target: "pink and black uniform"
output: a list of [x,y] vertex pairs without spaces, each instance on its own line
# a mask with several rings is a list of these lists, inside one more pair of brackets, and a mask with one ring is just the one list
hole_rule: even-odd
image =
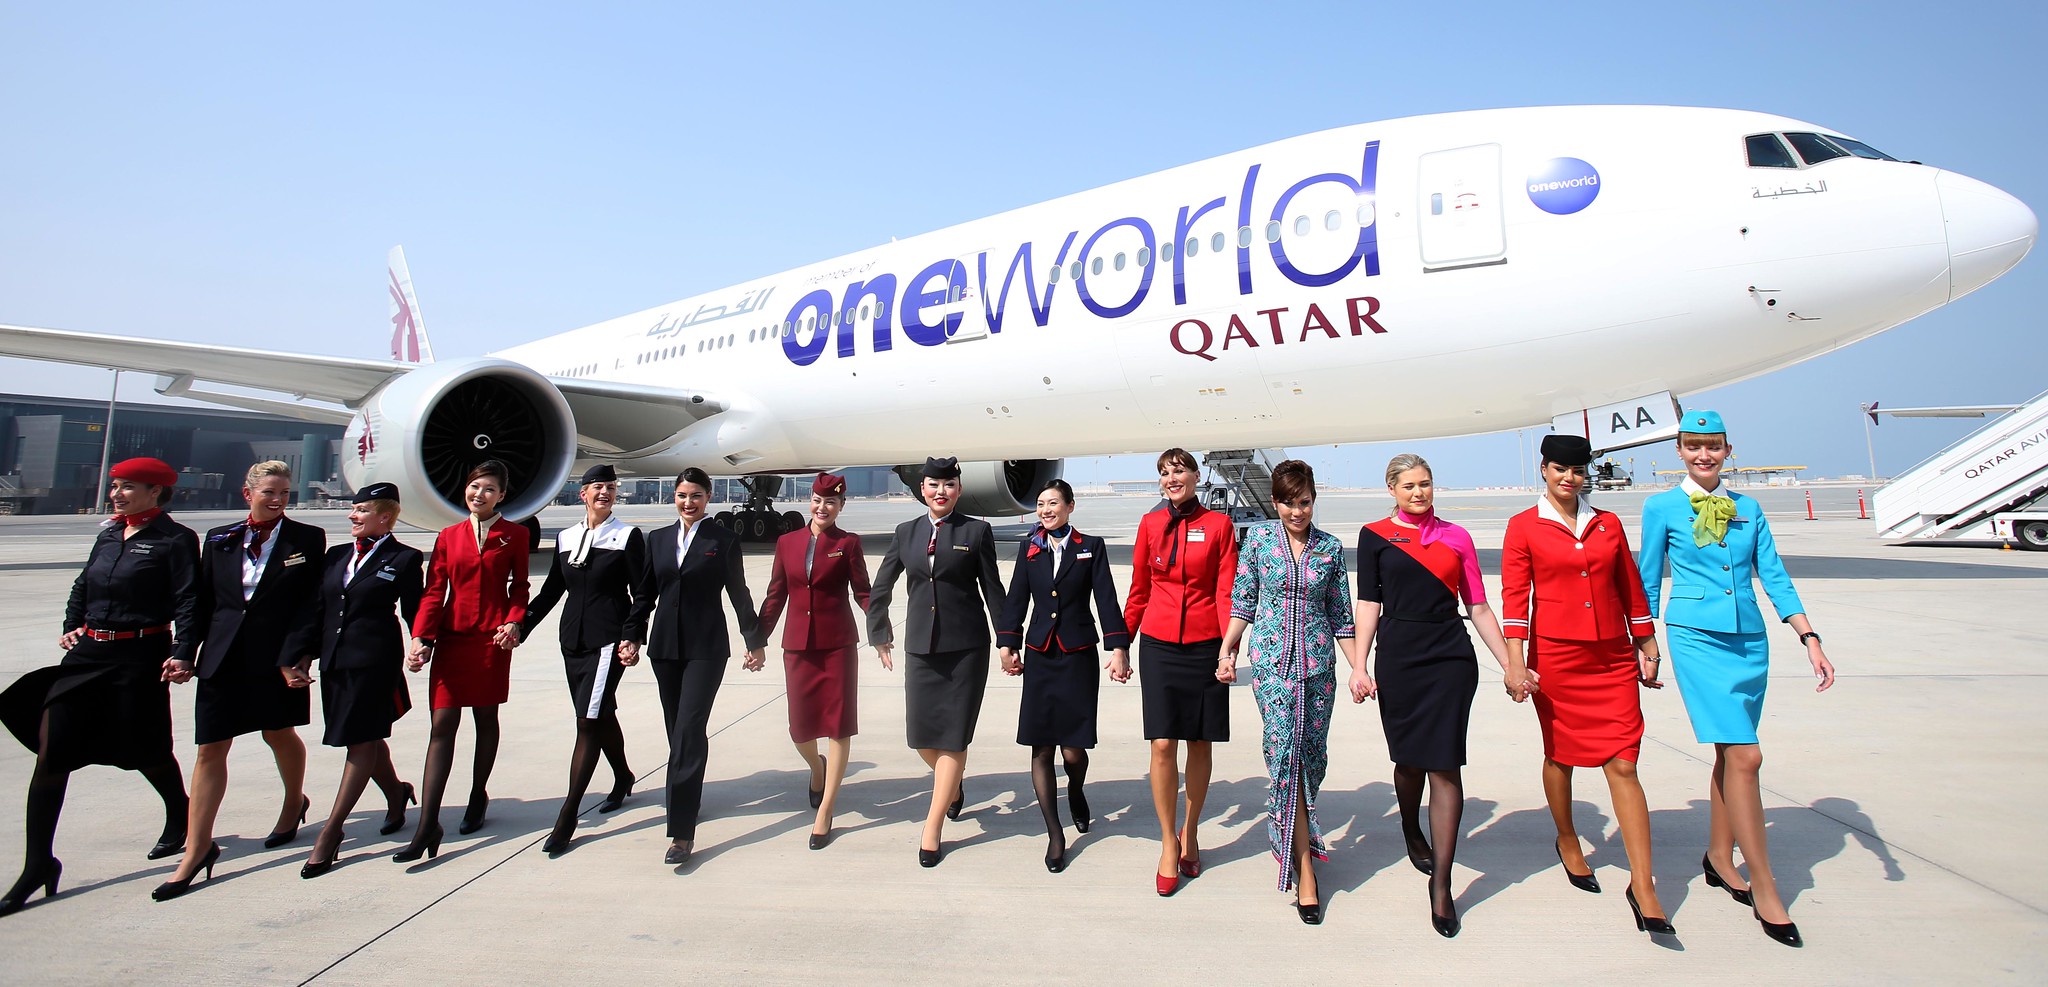
[[1413,528],[1388,517],[1362,527],[1358,551],[1358,593],[1361,600],[1379,603],[1383,609],[1376,632],[1378,700],[1391,761],[1398,764],[1430,771],[1456,770],[1466,762],[1466,733],[1477,684],[1477,662],[1459,607],[1486,603],[1474,542],[1463,527],[1440,520],[1432,512]]

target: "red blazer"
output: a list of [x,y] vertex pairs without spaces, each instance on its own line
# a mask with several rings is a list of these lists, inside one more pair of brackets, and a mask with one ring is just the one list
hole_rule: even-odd
[[1130,590],[1124,607],[1124,623],[1131,631],[1176,644],[1220,639],[1230,622],[1231,592],[1237,568],[1236,527],[1227,515],[1203,508],[1178,526],[1171,542],[1165,536],[1171,509],[1158,509],[1142,517],[1134,547]]
[[820,535],[810,577],[805,579],[805,555],[810,543],[809,526],[781,535],[776,544],[770,582],[759,613],[761,637],[768,637],[787,606],[788,620],[781,640],[785,651],[832,650],[860,644],[859,622],[848,602],[849,593],[864,615],[869,605],[870,583],[859,536],[834,527]]
[[489,634],[504,624],[523,620],[529,595],[529,534],[524,527],[500,517],[491,527],[480,555],[468,519],[440,531],[431,556],[423,600],[413,626],[414,637],[430,642],[449,634]]
[[1503,548],[1501,621],[1505,637],[1523,639],[1534,636],[1577,641],[1610,641],[1618,638],[1651,636],[1654,628],[1645,592],[1620,519],[1611,512],[1595,509],[1582,539],[1538,508],[1531,508],[1509,519]]

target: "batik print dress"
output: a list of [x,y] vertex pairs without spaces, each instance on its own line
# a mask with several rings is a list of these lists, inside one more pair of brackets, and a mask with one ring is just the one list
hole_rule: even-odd
[[1252,684],[1263,722],[1263,751],[1269,773],[1268,826],[1273,853],[1279,862],[1279,889],[1292,889],[1297,784],[1303,788],[1311,853],[1318,859],[1328,859],[1316,812],[1317,797],[1328,767],[1328,735],[1334,704],[1336,639],[1354,637],[1349,581],[1341,542],[1334,536],[1312,527],[1302,558],[1293,557],[1282,522],[1270,522],[1253,527],[1240,547],[1232,595],[1232,617],[1249,622],[1246,648],[1252,671]]

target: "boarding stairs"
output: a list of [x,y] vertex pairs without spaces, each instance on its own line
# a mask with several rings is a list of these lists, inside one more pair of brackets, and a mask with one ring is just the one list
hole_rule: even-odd
[[2048,392],[2044,392],[1968,435],[1890,481],[1874,495],[1873,516],[1879,537],[1889,540],[1991,540],[2011,537],[2025,548],[2048,549]]
[[1205,472],[1213,478],[1202,489],[1203,505],[1230,514],[1235,522],[1243,524],[1275,519],[1278,515],[1272,503],[1272,469],[1277,457],[1285,457],[1281,450],[1244,449],[1240,450],[1214,450],[1205,454],[1203,462]]

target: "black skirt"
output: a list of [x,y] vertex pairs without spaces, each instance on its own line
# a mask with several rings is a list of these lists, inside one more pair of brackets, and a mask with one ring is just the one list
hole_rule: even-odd
[[290,687],[270,656],[252,654],[238,644],[223,659],[212,677],[198,680],[194,708],[194,742],[201,745],[229,740],[247,733],[299,727],[310,723],[310,690]]
[[616,710],[616,694],[626,666],[620,663],[614,652],[609,655],[603,649],[584,651],[564,651],[565,674],[571,699],[579,719],[593,719]]
[[[59,770],[70,771],[93,763],[133,770],[158,765],[173,757],[168,685],[161,680],[163,662],[170,656],[171,638],[167,633],[119,641],[80,640],[59,664],[29,671],[0,695],[0,720],[25,747]],[[48,745],[41,744],[40,737],[45,714],[49,723]]]
[[1023,653],[1024,667],[1017,742],[1021,745],[1091,748],[1097,744],[1097,719],[1100,672],[1097,648],[1090,646],[1075,651],[1027,650]]
[[1465,765],[1467,758],[1467,731],[1478,680],[1477,663],[1469,648],[1462,654],[1443,655],[1390,653],[1382,647],[1376,661],[1379,707],[1391,762],[1424,770],[1451,770]]
[[345,747],[386,739],[391,735],[393,723],[407,713],[412,706],[401,662],[394,661],[370,667],[322,670],[319,682],[322,693],[325,727],[323,744],[334,747]]
[[910,748],[965,752],[973,739],[988,680],[989,649],[985,646],[968,650],[927,654],[907,653],[904,667],[906,691],[906,736]]
[[1141,634],[1139,678],[1146,740],[1161,739],[1220,742],[1229,741],[1229,687],[1215,678],[1220,652],[1221,639],[1176,644]]

